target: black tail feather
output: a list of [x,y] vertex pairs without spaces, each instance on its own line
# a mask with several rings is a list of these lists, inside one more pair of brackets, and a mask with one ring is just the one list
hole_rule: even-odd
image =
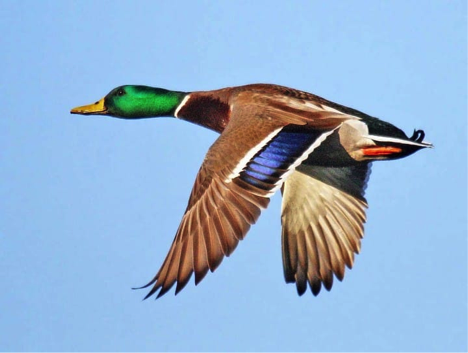
[[412,136],[411,135],[410,140],[420,143],[424,140],[425,134],[423,130],[417,130],[415,129]]

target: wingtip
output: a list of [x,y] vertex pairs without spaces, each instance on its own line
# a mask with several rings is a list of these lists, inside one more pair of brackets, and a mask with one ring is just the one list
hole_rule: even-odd
[[185,286],[185,284],[181,284],[181,282],[178,282],[175,290],[175,295],[178,295],[180,292]]
[[138,290],[146,288],[150,285],[149,284],[139,287],[133,287],[130,289],[134,290]]
[[333,276],[331,276],[329,280],[327,280],[323,281],[323,284],[326,290],[329,291],[332,289],[333,285]]
[[149,292],[142,300],[142,301],[146,301],[151,295]]
[[[310,289],[314,297],[318,296],[319,292],[320,293],[322,286],[321,282],[319,281],[315,282],[311,284],[310,282],[309,285]],[[301,285],[299,285],[296,281],[296,286],[297,292],[299,296],[303,296],[307,289],[307,284],[305,287]],[[326,289],[329,290],[332,288],[330,286],[330,289]]]
[[307,287],[306,283],[304,283],[296,282],[296,289],[299,296],[303,296],[303,295],[306,291]]
[[321,289],[321,284],[320,281],[317,285],[313,285],[310,287],[313,295],[316,297],[320,293]]
[[156,300],[160,298],[165,294],[166,294],[167,291],[163,291],[162,288],[159,293],[157,295],[155,299],[156,299]]
[[152,288],[143,299],[144,300],[148,299],[149,298],[156,293],[159,288],[160,287],[156,287],[156,286]]
[[155,276],[152,280],[145,285],[144,285],[140,287],[133,287],[132,290],[144,289],[148,287],[157,281],[158,277],[159,276]]
[[[143,301],[144,301],[151,297],[160,287],[161,286],[155,285],[147,294],[142,300]],[[130,289],[134,290],[137,290],[144,289],[148,287],[154,283],[157,279],[158,278],[154,278],[154,279],[145,285],[140,287],[133,287]]]

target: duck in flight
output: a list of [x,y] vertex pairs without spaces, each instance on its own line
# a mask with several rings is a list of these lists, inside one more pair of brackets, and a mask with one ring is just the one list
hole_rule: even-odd
[[104,115],[126,119],[161,117],[173,117],[191,122],[220,133],[219,137],[209,149],[197,175],[187,207],[166,258],[157,274],[144,288],[152,286],[145,299],[157,293],[157,299],[166,293],[176,284],[175,294],[184,288],[193,274],[197,285],[209,271],[213,272],[220,264],[225,256],[230,256],[269,203],[270,197],[279,189],[282,194],[282,251],[284,276],[287,283],[295,283],[299,295],[303,295],[309,285],[314,296],[320,292],[322,285],[330,291],[334,276],[340,281],[344,278],[345,267],[352,268],[355,254],[359,253],[364,231],[367,204],[364,193],[373,161],[403,158],[432,145],[424,140],[424,131],[416,130],[410,138],[403,131],[391,124],[309,93],[277,85],[254,84],[209,91],[182,92],[137,85],[118,86],[102,99],[92,104],[71,109],[71,114]]

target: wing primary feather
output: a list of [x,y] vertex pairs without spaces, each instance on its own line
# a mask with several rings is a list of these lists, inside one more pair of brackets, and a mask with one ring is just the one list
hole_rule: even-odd
[[315,224],[311,224],[313,232],[316,236],[316,240],[317,248],[319,256],[318,255],[320,266],[319,271],[321,279],[326,289],[329,290],[331,289],[333,282],[333,272],[332,270],[330,256],[327,245],[326,245],[322,234],[322,230],[317,227],[319,226]]
[[[332,269],[330,255],[326,242],[323,236],[322,230],[320,229],[318,224],[312,223],[311,222],[310,226],[312,230],[312,234],[316,237],[314,238],[317,250],[320,267],[319,266],[319,271],[322,281],[330,282],[330,278],[333,277],[332,273]],[[314,200],[306,199],[307,204],[309,209],[316,210],[316,208],[312,202],[313,200],[316,204],[320,197],[320,195],[316,195]]]
[[215,209],[212,216],[213,224],[218,234],[222,234],[224,238],[223,247],[223,251],[225,256],[229,257],[237,246],[238,240],[235,236],[231,227],[227,221],[224,225],[220,218],[219,212]]
[[204,238],[201,233],[201,229],[198,225],[195,230],[194,237],[194,258],[195,280],[195,285],[198,285],[205,276],[209,270],[209,266],[207,260],[207,251]]
[[286,228],[283,224],[282,244],[283,262],[283,266],[284,276],[286,283],[291,283],[295,282],[295,273],[297,266],[297,233],[292,233],[285,229]]
[[325,217],[319,217],[319,224],[323,232],[323,236],[326,241],[326,245],[328,246],[332,268],[335,275],[341,281],[344,277],[344,263],[341,263],[340,260],[342,256],[341,254],[341,250],[334,236],[333,231],[329,226],[327,221]]
[[203,202],[202,205],[203,210],[208,220],[206,222],[209,226],[209,231],[210,237],[215,237],[220,243],[222,251],[222,252],[225,256],[227,252],[228,247],[229,248],[226,237],[224,234],[222,229],[220,230],[219,231],[214,223],[214,216],[216,212],[217,214],[217,210],[210,209],[209,210],[206,202]]
[[[182,251],[182,245],[179,241],[177,245],[172,259],[168,267],[168,270],[165,277],[161,278],[161,282],[162,286],[161,291],[157,296],[161,296],[165,293],[170,290],[170,288],[174,285],[177,280],[177,278]],[[158,281],[159,283],[159,278]]]
[[232,229],[235,236],[238,240],[242,240],[243,238],[244,227],[243,223],[244,223],[237,214],[234,214],[232,210],[228,207],[223,207],[222,212],[224,216],[223,223],[227,225]]
[[304,269],[300,266],[299,265],[296,271],[296,287],[298,295],[302,296],[305,292],[307,288],[307,278]]
[[340,220],[341,225],[346,224],[351,229],[350,234],[354,234],[358,235],[359,239],[355,239],[354,237],[348,237],[354,244],[356,253],[359,253],[361,245],[360,240],[363,236],[363,225],[358,223],[354,218],[350,211],[348,210],[339,203],[336,203],[337,209],[339,209],[342,214],[343,214],[344,218],[343,222]]
[[306,234],[306,243],[309,261],[308,270],[307,275],[312,292],[316,295],[320,292],[321,287],[320,268],[319,254],[318,253],[315,237],[313,230],[310,224],[307,227],[305,234]]
[[232,193],[231,195],[231,199],[235,208],[237,208],[238,213],[242,216],[247,223],[251,225],[254,224],[260,215],[261,211],[256,207],[252,207],[252,205],[250,204],[246,204],[245,199],[243,199],[239,195]]
[[222,261],[223,253],[221,245],[216,235],[212,234],[212,230],[210,226],[211,222],[205,222],[202,227],[201,231],[206,243],[207,251],[208,262],[210,271],[213,272],[219,265]]
[[326,205],[327,213],[327,219],[330,224],[331,229],[333,229],[336,237],[341,248],[341,253],[343,254],[343,258],[347,267],[351,269],[353,264],[354,258],[354,253],[352,245],[349,240],[347,235],[346,235],[344,230],[339,222],[336,217],[334,210],[331,210],[328,205]]
[[180,263],[179,265],[177,279],[177,284],[175,292],[176,295],[184,288],[189,281],[191,276],[193,272],[193,236],[191,236],[185,240],[182,246]]
[[337,202],[335,213],[339,213],[341,215],[337,215],[336,218],[341,225],[348,240],[351,245],[353,252],[354,253],[359,254],[361,245],[360,243],[360,239],[362,238],[356,231],[349,222],[348,220],[348,216],[341,209],[338,205],[338,203]]

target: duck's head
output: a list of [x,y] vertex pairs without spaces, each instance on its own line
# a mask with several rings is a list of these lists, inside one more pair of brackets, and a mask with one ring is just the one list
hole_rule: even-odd
[[133,119],[166,116],[173,116],[175,111],[187,93],[167,90],[164,89],[138,85],[124,85],[113,89],[102,99],[94,103],[87,105],[74,108],[71,110],[71,114],[93,115],[104,115],[127,119]]

